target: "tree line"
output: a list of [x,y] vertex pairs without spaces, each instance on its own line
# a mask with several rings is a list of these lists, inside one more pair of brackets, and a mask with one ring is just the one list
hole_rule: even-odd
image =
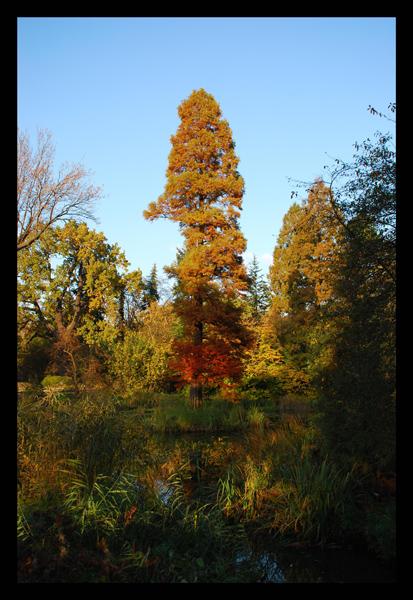
[[43,133],[34,152],[26,135],[18,134],[18,379],[39,382],[48,374],[70,375],[76,388],[110,386],[125,395],[143,391],[170,391],[185,388],[195,409],[213,392],[236,402],[241,397],[278,397],[293,392],[314,400],[327,449],[340,460],[358,461],[382,469],[394,470],[396,261],[396,157],[391,135],[378,133],[375,139],[356,144],[352,161],[335,160],[325,177],[307,183],[304,200],[293,202],[284,217],[267,279],[262,273],[255,258],[247,268],[242,259],[247,244],[239,224],[244,187],[231,130],[215,98],[202,89],[193,92],[178,108],[180,124],[171,142],[165,190],[143,213],[150,222],[163,217],[177,223],[184,240],[173,264],[164,269],[173,284],[171,299],[161,301],[159,276],[155,265],[146,278],[140,270],[131,270],[123,250],[84,222],[93,217],[92,204],[100,197],[100,189],[87,184],[87,172],[78,164],[54,174],[52,137]]

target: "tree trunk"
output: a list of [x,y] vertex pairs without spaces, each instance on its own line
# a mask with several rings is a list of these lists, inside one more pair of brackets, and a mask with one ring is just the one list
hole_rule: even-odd
[[[197,382],[191,384],[189,397],[193,408],[199,408],[202,404],[202,400],[203,396],[202,391],[202,385]],[[195,325],[194,342],[194,346],[201,346],[203,338],[203,323],[198,321]]]
[[118,319],[118,323],[120,339],[123,340],[125,331],[125,287],[123,284],[120,289],[119,298]]
[[77,373],[77,369],[76,362],[74,358],[73,353],[67,350],[64,350],[64,353],[68,355],[70,359],[72,368],[72,377],[74,384],[75,390],[78,395],[79,392],[79,387]]
[[190,387],[190,401],[192,405],[193,408],[199,408],[202,404],[202,396],[203,398],[202,390],[202,386],[199,384],[192,384]]

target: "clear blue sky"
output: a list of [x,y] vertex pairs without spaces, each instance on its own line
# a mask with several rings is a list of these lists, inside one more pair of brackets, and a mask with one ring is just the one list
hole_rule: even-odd
[[177,225],[164,220],[146,222],[141,212],[163,192],[170,140],[179,123],[176,107],[195,89],[203,87],[216,98],[232,129],[246,190],[240,226],[248,242],[247,259],[256,254],[266,274],[284,215],[292,202],[290,195],[294,187],[288,178],[310,181],[323,174],[323,166],[331,161],[326,154],[349,160],[353,152],[353,143],[372,136],[375,130],[391,131],[392,123],[369,114],[369,104],[384,113],[395,98],[395,18],[243,18],[50,18],[39,17],[18,19],[18,124],[34,141],[38,127],[51,130],[56,147],[56,166],[64,162],[81,162],[93,172],[93,183],[103,187],[104,198],[97,207],[98,230],[103,231],[111,243],[118,242],[133,268],[140,268],[146,276],[155,262],[160,270],[175,259],[175,249],[182,244]]

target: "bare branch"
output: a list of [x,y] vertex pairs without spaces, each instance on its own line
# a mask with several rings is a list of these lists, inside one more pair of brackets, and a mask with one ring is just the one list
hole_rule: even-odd
[[87,183],[86,179],[90,175],[81,164],[63,165],[56,178],[53,168],[53,161],[55,152],[50,131],[39,131],[37,141],[37,148],[35,154],[31,149],[28,136],[19,132],[18,139],[17,192],[17,251],[28,247],[40,238],[47,229],[57,222],[72,219],[77,221],[89,219],[95,221],[93,210],[94,204],[101,196],[101,189]]

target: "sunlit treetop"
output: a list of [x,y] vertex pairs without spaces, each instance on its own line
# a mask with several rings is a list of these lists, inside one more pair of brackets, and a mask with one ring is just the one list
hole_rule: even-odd
[[223,119],[220,107],[212,95],[201,89],[193,92],[179,107],[178,111],[181,121],[176,134],[171,136],[172,147],[169,157],[164,193],[144,211],[145,218],[151,220],[162,217],[178,222],[185,240],[184,255],[177,267],[177,276],[191,288],[218,280],[226,288],[245,288],[245,271],[241,256],[247,246],[238,224],[244,190],[244,182],[237,170],[239,160],[235,153],[231,130],[227,121]]
[[297,312],[299,307],[307,309],[325,303],[333,299],[334,278],[333,274],[339,263],[343,229],[339,219],[338,207],[334,208],[330,188],[321,180],[316,180],[308,191],[308,196],[301,206],[294,202],[284,217],[282,226],[274,252],[274,260],[270,272],[273,295],[273,304],[282,313]]
[[190,396],[195,406],[199,405],[202,396],[201,386],[207,383],[222,383],[228,377],[239,376],[241,371],[241,349],[247,341],[240,320],[240,314],[233,301],[238,292],[247,288],[248,280],[242,256],[246,248],[246,242],[238,224],[244,190],[244,182],[237,170],[238,162],[231,130],[227,121],[223,119],[220,107],[212,95],[201,89],[193,92],[177,109],[181,120],[176,133],[172,137],[164,193],[143,212],[146,219],[152,220],[162,217],[178,223],[184,239],[184,246],[178,253],[176,262],[165,270],[176,279],[175,309],[182,321],[182,338],[175,345],[176,360],[173,367],[183,381],[191,385]]

